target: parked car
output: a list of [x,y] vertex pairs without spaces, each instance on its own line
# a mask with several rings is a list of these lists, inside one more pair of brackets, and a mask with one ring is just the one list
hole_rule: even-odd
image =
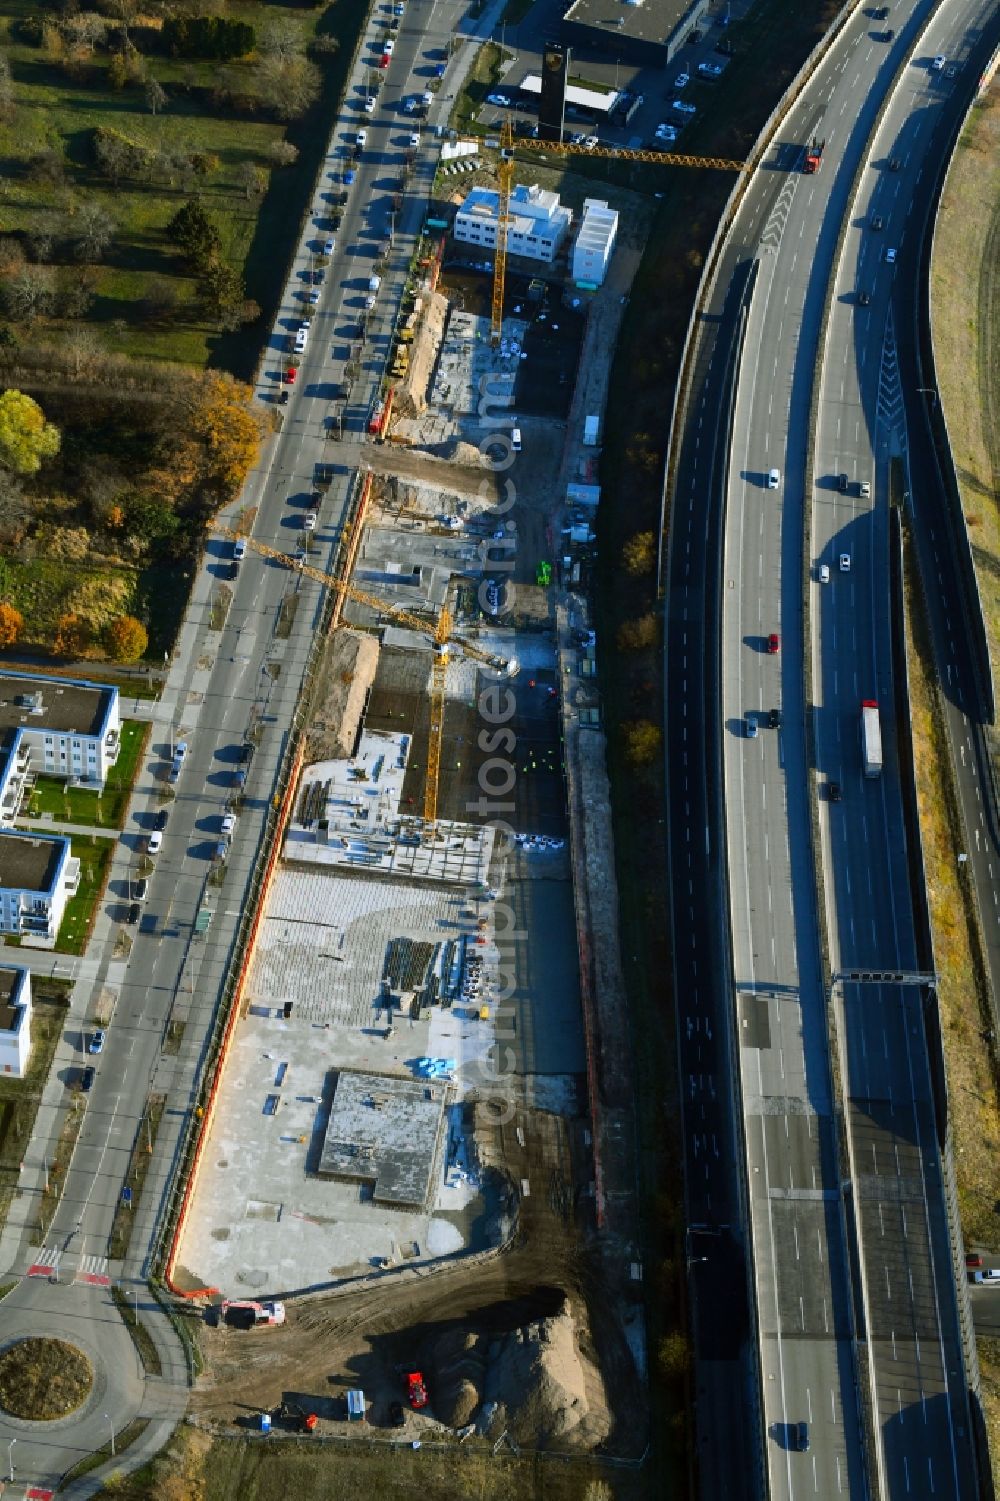
[[157,812],[154,821],[154,829],[161,832],[166,828],[169,817],[169,809],[163,808]]
[[696,114],[696,107],[692,104],[680,99],[674,99],[671,104],[671,108],[680,113],[690,116]]
[[984,1263],[983,1256],[975,1252],[967,1252],[965,1259],[965,1264],[967,1269],[971,1270],[983,1268]]
[[366,145],[367,141],[367,131],[364,127],[357,131],[356,138],[356,144],[359,149],[363,149]]
[[294,366],[289,366],[284,373],[284,380],[286,384],[290,386],[295,384],[297,373],[297,368]]
[[364,102],[364,109],[367,114],[373,114],[375,111],[377,103],[376,97],[373,95],[369,95]]
[[147,844],[147,853],[151,856],[158,854],[162,847],[163,837],[162,833],[158,831],[154,831],[148,835]]
[[658,142],[671,143],[677,139],[678,133],[677,127],[664,122],[658,125],[655,132],[654,139]]
[[414,149],[419,147],[420,143],[420,137],[419,132],[415,131],[410,133],[409,138],[409,146]]
[[138,923],[141,911],[139,902],[132,902],[128,908],[125,921],[129,925],[134,925]]
[[686,72],[681,72],[674,81],[674,88],[678,90],[684,89],[690,81],[690,75]]
[[93,1055],[97,1055],[102,1052],[105,1044],[106,1036],[105,1030],[98,1028],[92,1035],[89,1041],[88,1048],[88,1052]]
[[714,79],[720,77],[723,71],[722,66],[718,64],[710,62],[701,62],[698,66],[699,73],[704,77]]
[[821,584],[827,584],[830,580],[830,566],[824,563],[819,565],[818,570],[818,579]]
[[509,96],[501,93],[491,93],[486,96],[486,102],[494,106],[507,108],[511,107],[512,102]]
[[317,515],[314,511],[310,511],[303,517],[303,529],[306,531],[312,531],[316,528],[318,519]]
[[226,838],[231,838],[236,826],[236,816],[232,813],[228,813],[223,816],[221,827],[221,834]]
[[597,148],[599,144],[599,136],[592,134],[585,136],[583,143],[584,147],[589,150]]
[[83,1092],[88,1092],[92,1089],[96,1076],[96,1069],[92,1066],[88,1066],[83,1069],[80,1080],[80,1087]]
[[240,539],[234,543],[233,557],[237,562],[241,562],[247,557],[248,546],[246,540]]

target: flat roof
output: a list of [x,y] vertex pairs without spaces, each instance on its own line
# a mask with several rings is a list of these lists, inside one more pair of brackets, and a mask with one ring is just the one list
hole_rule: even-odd
[[[619,94],[615,89],[605,91],[598,88],[589,88],[568,82],[565,93],[566,104],[573,104],[592,111],[609,114],[616,104]],[[534,73],[528,73],[518,86],[522,92],[535,96],[541,96],[541,75]]]
[[666,43],[689,15],[697,9],[697,4],[689,0],[644,0],[638,4],[624,3],[620,0],[610,6],[607,0],[575,0],[563,15],[563,21],[586,26],[606,35],[609,41],[618,36],[629,36],[661,44]]
[[343,1071],[338,1074],[318,1170],[319,1174],[371,1184],[375,1201],[400,1207],[423,1206],[428,1199],[443,1122],[447,1088],[443,1082],[403,1079],[383,1075]]
[[12,890],[28,890],[48,894],[53,890],[59,866],[70,847],[70,841],[62,837],[36,834],[24,834],[0,828],[0,886]]
[[[11,1012],[12,1016],[16,1015],[16,1008],[22,1003],[20,993],[28,971],[22,968],[2,966],[0,970],[0,1013],[5,1008]],[[0,1029],[12,1030],[13,1022],[4,1023],[0,1020]]]
[[23,728],[96,736],[102,732],[117,693],[115,687],[40,675],[0,672],[0,730]]

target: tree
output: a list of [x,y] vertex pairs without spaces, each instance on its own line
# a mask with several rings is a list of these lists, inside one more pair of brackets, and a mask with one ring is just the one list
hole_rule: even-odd
[[115,91],[120,91],[124,89],[128,81],[129,71],[126,59],[122,52],[116,52],[111,57],[109,61],[106,74],[108,86]]
[[196,175],[204,178],[214,174],[220,170],[221,162],[217,154],[210,152],[194,152],[188,158],[191,170]]
[[637,577],[650,573],[655,565],[656,556],[654,535],[652,531],[643,531],[632,536],[623,546],[622,558],[625,569],[630,575]]
[[6,469],[0,468],[0,533],[8,535],[18,532],[31,514],[31,508],[24,495],[23,484],[17,476]]
[[33,474],[38,472],[44,459],[53,457],[59,450],[61,439],[59,429],[47,421],[41,407],[30,397],[16,390],[7,390],[0,397],[0,463],[18,474]]
[[250,406],[252,389],[222,374],[213,373],[205,376],[197,387],[189,418],[190,430],[205,443],[208,453],[206,478],[219,494],[228,497],[238,492],[259,455],[261,427]]
[[168,96],[163,88],[155,78],[150,78],[147,82],[145,88],[145,98],[147,107],[155,117],[159,110],[165,106]]
[[214,259],[205,269],[200,280],[199,288],[209,313],[220,320],[243,303],[245,292],[242,276],[224,260]]
[[256,194],[264,193],[267,183],[266,175],[253,161],[246,160],[241,163],[237,173],[237,179],[244,189],[247,202]]
[[271,143],[267,150],[267,154],[270,161],[279,167],[294,165],[299,155],[299,149],[286,140],[279,140]]
[[617,634],[617,643],[620,651],[636,651],[655,646],[658,635],[658,621],[656,615],[650,611],[639,617],[625,621],[619,626]]
[[657,1351],[658,1362],[664,1375],[670,1378],[681,1378],[686,1372],[690,1362],[690,1347],[685,1335],[681,1330],[676,1330],[660,1339]]
[[646,720],[626,722],[622,727],[625,741],[626,756],[631,765],[638,767],[648,765],[653,762],[659,753],[662,742],[662,732],[657,726]]
[[276,17],[266,23],[262,31],[259,47],[260,54],[265,57],[274,57],[283,61],[302,56],[305,51],[305,39],[301,25],[291,17]]
[[7,601],[1,601],[0,606],[0,648],[5,648],[11,646],[17,641],[24,624],[23,617],[19,611]]
[[64,182],[66,174],[64,151],[52,145],[28,158],[27,177],[32,183],[58,185]]
[[319,96],[322,76],[316,65],[301,57],[284,59],[276,55],[262,57],[254,72],[255,90],[262,104],[271,110],[278,119],[287,120],[298,118],[309,109]]
[[83,266],[74,269],[68,268],[59,268],[57,286],[57,305],[60,316],[67,318],[84,318],[93,303],[96,293],[96,282],[98,274],[95,267]]
[[75,379],[79,380],[85,373],[93,371],[103,352],[103,346],[97,333],[91,327],[81,327],[68,330],[62,342],[62,346],[66,354]]
[[148,633],[142,623],[133,616],[124,615],[115,618],[106,627],[103,634],[104,645],[110,657],[115,661],[124,663],[136,660],[142,656],[148,647]]
[[13,118],[15,110],[15,103],[12,77],[9,62],[5,54],[0,53],[0,120],[8,122]]
[[50,311],[53,297],[53,273],[50,267],[24,264],[6,281],[3,290],[4,303],[11,317],[28,322]]
[[93,200],[86,200],[78,211],[73,224],[73,236],[75,252],[78,259],[90,262],[99,260],[109,244],[117,227],[114,220],[99,203]]
[[57,654],[74,658],[82,656],[88,649],[91,643],[91,630],[88,622],[76,613],[70,612],[60,616],[57,622],[53,645],[53,651]]
[[221,248],[221,241],[218,230],[205,211],[199,199],[189,199],[172,218],[167,227],[168,236],[180,245],[190,265],[197,270],[203,270],[218,256]]

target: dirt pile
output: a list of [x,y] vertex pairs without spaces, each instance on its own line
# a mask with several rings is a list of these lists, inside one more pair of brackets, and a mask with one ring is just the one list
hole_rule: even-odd
[[407,375],[397,390],[396,405],[400,414],[413,415],[424,410],[427,404],[427,392],[433,375],[444,333],[449,307],[448,298],[440,293],[428,292],[421,294],[418,307],[418,324],[416,336],[412,343]]
[[320,664],[311,705],[312,713],[306,736],[306,760],[313,762],[345,757],[352,753],[367,695],[375,676],[380,644],[372,637],[340,627],[332,636]]
[[495,1436],[505,1429],[518,1441],[540,1447],[592,1449],[609,1435],[612,1422],[603,1382],[596,1366],[582,1351],[573,1314],[568,1306],[561,1313],[529,1324],[497,1337],[450,1330],[434,1342],[431,1362],[435,1415],[451,1426],[460,1427],[475,1420],[481,1430]]

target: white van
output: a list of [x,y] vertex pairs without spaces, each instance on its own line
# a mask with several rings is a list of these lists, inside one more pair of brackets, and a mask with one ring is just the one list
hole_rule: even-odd
[[522,441],[521,430],[517,427],[513,427],[511,434],[511,445],[513,452],[520,452],[522,448]]

